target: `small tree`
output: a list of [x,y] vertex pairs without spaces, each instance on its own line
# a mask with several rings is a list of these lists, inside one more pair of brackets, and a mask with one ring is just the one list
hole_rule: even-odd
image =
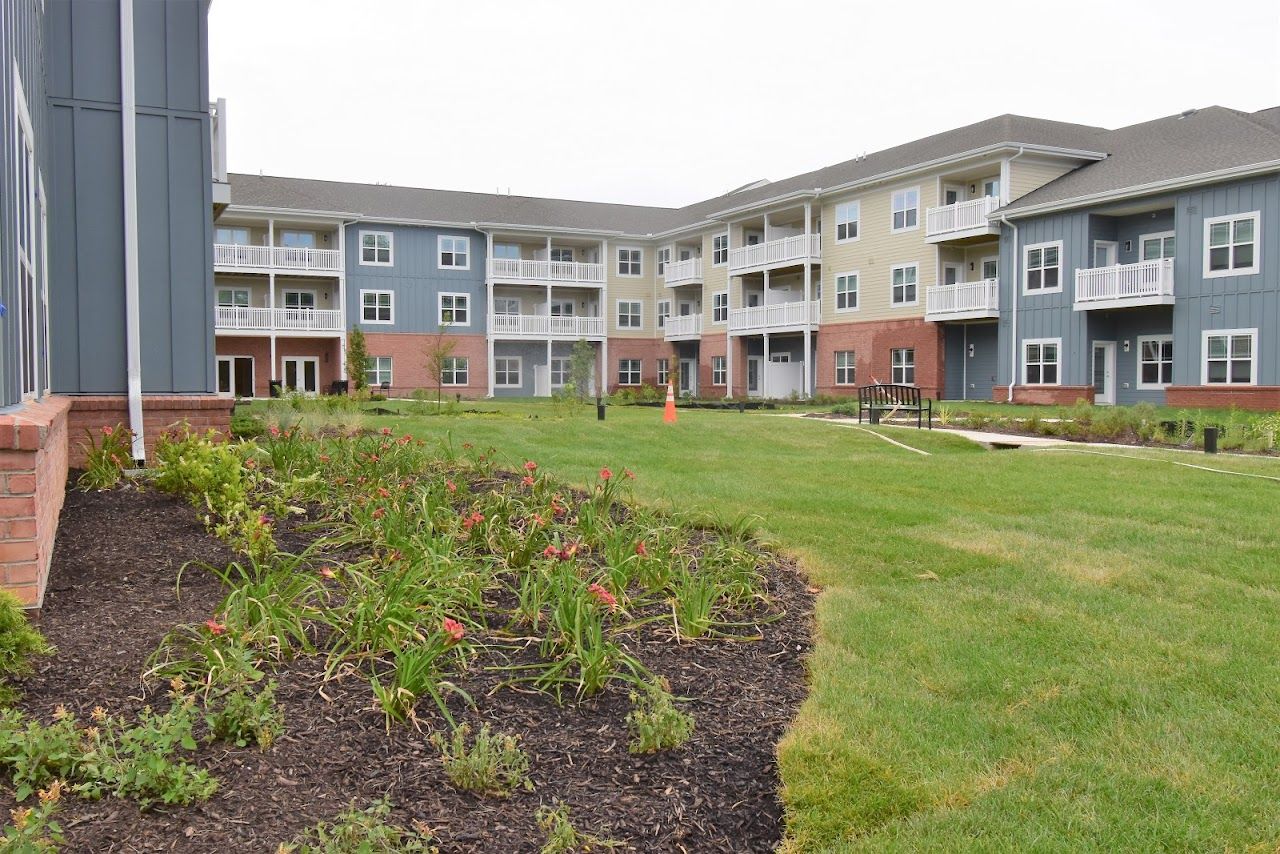
[[574,386],[578,400],[583,402],[587,399],[590,387],[595,371],[595,349],[586,339],[579,339],[573,346],[570,359],[570,379]]
[[353,327],[349,334],[347,342],[347,368],[352,387],[358,392],[367,388],[366,372],[368,359],[367,347],[363,331],[358,327]]
[[449,324],[442,322],[437,333],[429,342],[426,348],[426,365],[429,376],[435,384],[437,392],[437,413],[441,408],[445,369],[451,358],[456,346],[456,341],[446,334]]

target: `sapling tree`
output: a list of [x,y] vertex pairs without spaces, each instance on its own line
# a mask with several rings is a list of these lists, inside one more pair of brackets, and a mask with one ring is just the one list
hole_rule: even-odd
[[353,327],[348,335],[347,346],[347,366],[352,385],[357,392],[364,390],[368,385],[366,375],[368,356],[367,347],[363,331],[358,327]]
[[579,339],[573,346],[570,359],[570,379],[573,384],[578,400],[583,402],[587,399],[595,370],[595,349],[586,339]]
[[446,368],[451,367],[452,355],[456,346],[456,341],[447,334],[449,323],[441,323],[437,332],[429,341],[426,347],[426,366],[428,374],[437,389],[437,412],[441,410],[444,379]]

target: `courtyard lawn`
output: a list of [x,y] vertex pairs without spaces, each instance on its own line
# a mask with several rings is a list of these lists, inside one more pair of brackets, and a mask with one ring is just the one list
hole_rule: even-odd
[[1065,451],[986,451],[952,436],[897,429],[888,434],[932,452],[922,457],[845,426],[766,415],[682,411],[677,425],[662,425],[660,409],[611,407],[603,424],[588,410],[567,418],[549,404],[479,405],[498,414],[371,419],[427,437],[494,446],[515,465],[527,456],[562,477],[585,483],[602,465],[634,469],[639,499],[727,519],[756,513],[770,537],[802,559],[814,584],[822,587],[810,696],[780,750],[791,850],[1272,850],[1280,836],[1280,530],[1280,482],[1208,472],[1168,460],[1280,477],[1276,460],[1132,450],[1120,457]]

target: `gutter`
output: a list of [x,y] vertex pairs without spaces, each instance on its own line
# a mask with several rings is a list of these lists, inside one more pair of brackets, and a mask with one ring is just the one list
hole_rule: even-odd
[[124,271],[128,416],[132,437],[132,456],[136,462],[145,463],[146,456],[142,397],[138,223],[136,122],[137,114],[135,79],[133,0],[119,0],[121,69]]
[[[1002,215],[1000,221],[1013,231],[1012,273],[1010,293],[1011,299],[1011,350],[1010,379],[1007,395],[1007,403],[1013,403],[1014,388],[1017,378],[1018,351],[1019,353],[1017,330],[1019,285],[1020,279],[1018,274],[1020,250],[1018,239],[1018,227]],[[1010,164],[1024,153],[1024,147],[1020,146],[1018,152],[1006,162]],[[1011,186],[1004,186],[1001,191],[1007,198],[1012,190]],[[1012,168],[1009,169],[1010,185],[1012,182]]]

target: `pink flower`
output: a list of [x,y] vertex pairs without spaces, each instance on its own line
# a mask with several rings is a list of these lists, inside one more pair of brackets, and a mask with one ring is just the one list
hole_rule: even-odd
[[212,634],[216,636],[224,634],[226,631],[226,626],[215,619],[210,619],[205,622],[205,625]]
[[382,436],[388,436],[392,435],[392,431],[390,427],[385,427],[380,430]]
[[409,444],[413,441],[412,436],[406,434],[399,439],[398,442],[402,447]]
[[443,630],[447,637],[446,642],[449,646],[462,640],[465,635],[465,629],[461,623],[450,618],[444,618],[442,626]]
[[385,508],[379,507],[373,511],[371,515],[373,519],[382,519],[385,515]]
[[102,434],[105,436],[110,436],[114,432],[112,428],[104,424],[101,428]]
[[613,477],[613,473],[611,471],[608,467],[601,467],[599,474],[600,480],[607,481]]
[[275,425],[271,425],[269,429],[270,435],[273,437],[279,437],[280,433],[279,427]]
[[320,462],[324,463],[328,463],[330,460],[330,456],[325,454],[321,454],[318,458]]
[[259,516],[259,524],[263,526],[269,526],[272,520],[270,516],[263,514]]
[[530,517],[533,525],[541,525],[545,524],[545,521],[541,514],[535,513]]
[[484,515],[478,512],[473,511],[471,514],[463,518],[462,524],[464,529],[469,531],[478,524],[484,521]]
[[325,566],[327,567],[323,567],[319,570],[319,574],[326,578],[332,579],[336,577],[336,574],[333,568]]
[[548,545],[543,552],[543,556],[547,558],[554,558],[559,556],[560,552],[556,546],[552,545]]
[[457,490],[457,486],[451,480],[446,480],[446,486],[447,490],[451,493],[455,493]]
[[630,480],[634,480],[636,476],[634,472],[628,469],[624,469],[623,473],[625,478]]
[[645,557],[647,556],[647,549],[643,541],[638,541],[635,546],[635,552],[638,556]]
[[611,609],[617,608],[617,598],[599,583],[592,583],[588,588],[588,592],[598,601]]
[[462,446],[464,450],[469,450],[474,447],[472,443],[468,442],[464,442]]
[[530,460],[525,462],[524,465],[525,470],[531,473],[537,470],[538,466],[536,462]]
[[385,498],[389,498],[390,494],[388,490],[383,487],[379,487],[377,491],[380,497]]
[[522,478],[521,484],[525,486],[530,487],[534,486],[535,482],[534,477],[526,476]]

